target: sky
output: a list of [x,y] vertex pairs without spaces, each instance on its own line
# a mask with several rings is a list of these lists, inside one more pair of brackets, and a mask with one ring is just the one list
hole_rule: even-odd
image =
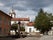
[[39,9],[42,8],[45,12],[52,13],[53,13],[53,0],[0,0],[0,10],[4,11],[5,13],[9,14],[9,13],[12,8],[13,5],[13,8],[16,14],[16,17],[29,17],[31,22],[32,21],[33,21],[38,14]]

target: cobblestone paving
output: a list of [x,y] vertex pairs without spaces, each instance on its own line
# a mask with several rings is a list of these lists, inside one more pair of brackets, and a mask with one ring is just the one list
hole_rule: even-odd
[[29,37],[17,39],[15,40],[53,40],[53,36],[43,35],[45,36],[39,37],[41,38],[37,37]]
[[19,38],[0,38],[0,40],[53,40],[53,36],[45,36],[47,35],[40,37],[31,37]]
[[27,37],[23,38],[0,38],[0,40],[38,40],[40,38],[34,37]]
[[39,39],[42,40],[53,40],[53,36],[47,36],[49,35],[45,36],[47,35],[44,36]]
[[16,39],[17,40],[39,40],[39,38],[35,37],[28,37],[24,38]]

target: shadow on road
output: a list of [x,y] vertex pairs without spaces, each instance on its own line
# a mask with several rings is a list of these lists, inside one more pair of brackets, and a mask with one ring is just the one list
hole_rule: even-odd
[[15,38],[0,38],[0,40],[15,40]]

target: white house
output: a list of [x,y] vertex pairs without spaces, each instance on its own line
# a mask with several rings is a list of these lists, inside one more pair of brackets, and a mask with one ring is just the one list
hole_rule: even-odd
[[41,32],[35,28],[34,27],[33,25],[35,24],[33,22],[29,22],[25,27],[25,32],[29,32],[27,33],[34,32]]

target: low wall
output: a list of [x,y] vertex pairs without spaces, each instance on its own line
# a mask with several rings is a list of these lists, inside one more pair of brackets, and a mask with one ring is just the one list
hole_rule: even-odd
[[38,32],[30,32],[28,36],[40,36],[40,33]]

